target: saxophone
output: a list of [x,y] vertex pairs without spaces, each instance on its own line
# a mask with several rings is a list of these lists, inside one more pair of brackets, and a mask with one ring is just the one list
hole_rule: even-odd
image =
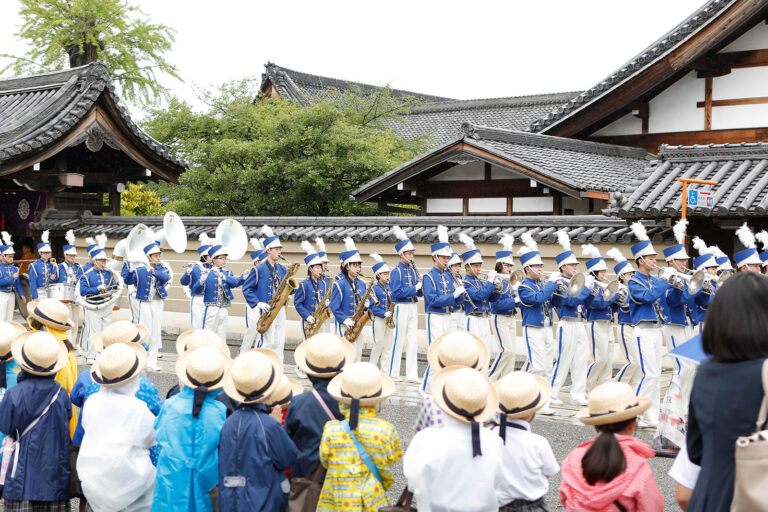
[[298,283],[293,276],[298,272],[300,265],[295,262],[290,264],[286,274],[280,283],[272,298],[268,303],[270,308],[266,313],[262,314],[257,323],[257,332],[263,334],[267,331],[281,309],[287,301],[292,291],[298,288]]
[[388,307],[386,311],[389,313],[389,317],[386,320],[386,328],[395,328],[396,325],[394,316],[395,302],[390,298],[390,302]]
[[304,331],[307,338],[311,337],[318,333],[321,327],[326,320],[330,318],[331,314],[330,307],[325,305],[330,299],[334,284],[330,281],[323,298],[317,305],[311,316],[315,319],[314,323],[306,325]]
[[[353,327],[349,328],[344,334],[344,338],[351,343],[356,341],[360,335],[366,323],[370,320],[371,314],[370,310],[366,310],[365,306],[365,302],[371,295],[374,279],[371,278],[361,299],[357,309],[350,318],[354,323]],[[370,300],[376,301],[375,297]]]

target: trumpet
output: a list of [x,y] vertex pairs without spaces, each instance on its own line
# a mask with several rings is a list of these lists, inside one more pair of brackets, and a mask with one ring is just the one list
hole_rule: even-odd
[[[567,295],[571,297],[576,297],[581,294],[586,284],[586,278],[585,274],[579,272],[575,273],[567,282],[565,277],[560,272],[553,272],[546,274],[548,280],[554,275],[560,275],[556,282],[558,287],[554,294],[564,298]],[[542,279],[545,274],[542,271]]]
[[514,270],[509,276],[509,281],[512,288],[517,289],[521,283],[525,280],[525,273],[521,270]]
[[603,298],[606,302],[612,302],[616,296],[620,289],[620,284],[618,280],[605,281],[607,280],[600,281],[595,279],[590,285],[597,285],[591,288],[593,295],[597,297],[602,290]]
[[703,292],[712,295],[716,292],[716,288],[722,285],[726,280],[732,276],[732,271],[725,270],[721,274],[716,276],[708,274],[705,274],[705,280],[702,289]]
[[692,271],[680,272],[672,269],[672,274],[667,277],[663,275],[668,273],[667,269],[660,267],[657,264],[652,267],[657,270],[657,277],[667,281],[673,287],[684,292],[686,283],[688,286],[688,293],[694,295],[701,291],[705,285],[706,275],[704,271]]

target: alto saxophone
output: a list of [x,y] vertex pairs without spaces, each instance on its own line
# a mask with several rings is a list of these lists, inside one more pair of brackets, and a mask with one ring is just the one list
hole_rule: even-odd
[[309,338],[317,334],[325,321],[330,318],[331,314],[330,306],[325,304],[330,300],[334,284],[329,282],[326,292],[321,300],[317,305],[311,316],[316,320],[311,324],[307,324],[304,330],[306,338]]
[[386,320],[386,328],[395,328],[396,325],[394,316],[395,302],[390,298],[390,302],[388,307],[386,311],[390,314],[389,315]]
[[298,288],[298,283],[293,276],[298,272],[300,265],[295,262],[290,264],[286,274],[280,283],[272,298],[268,303],[269,309],[266,313],[262,314],[257,323],[257,332],[263,334],[267,331],[276,317],[280,310],[286,303],[292,291]]
[[370,279],[356,311],[354,313],[350,318],[353,322],[355,324],[344,333],[344,338],[351,343],[356,341],[360,335],[363,328],[370,319],[372,313],[365,306],[365,302],[371,295],[374,279]]

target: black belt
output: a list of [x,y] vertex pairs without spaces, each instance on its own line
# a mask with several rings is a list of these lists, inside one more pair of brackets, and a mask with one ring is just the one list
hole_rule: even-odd
[[468,316],[478,317],[485,318],[489,317],[490,314],[488,313],[476,312],[478,313],[470,313]]
[[403,301],[393,301],[397,304],[406,304],[419,302],[417,297],[413,297],[413,298]]

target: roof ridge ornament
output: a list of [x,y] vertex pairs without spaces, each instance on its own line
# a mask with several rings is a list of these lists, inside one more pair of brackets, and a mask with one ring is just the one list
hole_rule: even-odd
[[463,134],[467,137],[476,138],[476,130],[474,124],[471,122],[463,122],[460,129]]

